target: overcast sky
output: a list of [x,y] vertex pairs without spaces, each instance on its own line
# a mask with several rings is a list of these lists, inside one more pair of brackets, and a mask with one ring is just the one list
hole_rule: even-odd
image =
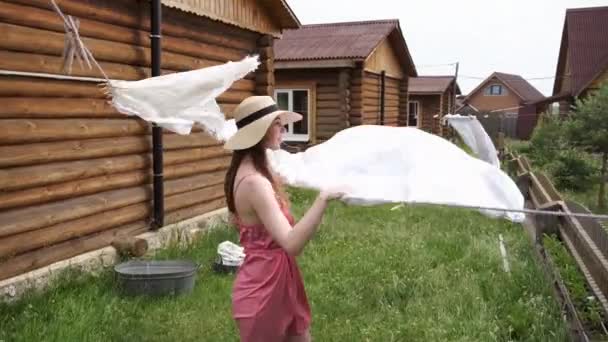
[[[525,78],[554,77],[566,8],[608,6],[608,0],[505,0],[501,1],[487,0],[374,0],[370,1],[354,0],[287,0],[302,24],[384,19],[399,19],[407,45],[420,75],[454,74],[454,66],[434,66],[432,65],[460,62],[458,83],[465,95],[482,81],[471,77],[486,77],[493,71],[518,74]],[[553,79],[529,81],[547,96],[552,94]]]

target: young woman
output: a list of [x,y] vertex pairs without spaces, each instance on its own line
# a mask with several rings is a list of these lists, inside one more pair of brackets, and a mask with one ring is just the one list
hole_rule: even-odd
[[310,341],[309,329],[311,317],[310,309],[299,269],[295,257],[301,253],[304,247],[317,230],[329,200],[340,198],[344,194],[337,190],[321,191],[311,207],[299,222],[295,223],[289,209],[289,203],[279,181],[272,173],[266,157],[266,149],[279,149],[285,125],[302,119],[300,114],[280,110],[270,96],[253,96],[244,100],[235,110],[235,119],[238,130],[225,144],[225,148],[233,151],[232,161],[226,175],[225,190],[229,210],[234,216],[240,235],[240,243],[244,247],[246,256],[236,276],[232,296],[233,317],[236,321],[242,341],[276,342],[283,341]]

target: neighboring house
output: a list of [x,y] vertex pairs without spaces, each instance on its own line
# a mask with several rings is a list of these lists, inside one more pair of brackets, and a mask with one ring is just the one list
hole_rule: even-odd
[[576,97],[584,97],[600,87],[602,83],[608,81],[608,7],[587,8],[568,9],[566,13],[554,83],[553,94],[547,102],[560,102],[560,114],[568,113]]
[[525,79],[518,75],[494,72],[467,95],[462,100],[462,105],[457,111],[462,112],[466,109],[470,112],[472,108],[478,113],[491,116],[499,116],[509,118],[512,123],[513,128],[509,136],[523,139],[527,139],[533,130],[536,124],[538,114],[544,112],[547,108],[547,104],[539,102],[545,99],[545,96],[541,93]]
[[[64,26],[57,13],[52,10],[49,1],[22,0],[0,3],[0,70],[0,128],[0,280],[96,249],[108,246],[117,235],[134,235],[149,230],[152,217],[152,169],[150,124],[136,117],[120,114],[109,105],[99,84],[102,80],[97,68],[82,68],[75,62],[71,76],[61,72],[64,43]],[[273,94],[273,42],[287,28],[297,28],[300,24],[284,0],[162,0],[162,73],[185,71],[241,59],[259,52],[261,65],[254,73],[237,82],[217,99],[221,107],[228,115],[244,97],[256,94]],[[78,18],[80,35],[110,79],[137,80],[150,76],[150,1],[80,0],[57,1],[64,14]],[[165,224],[171,224],[225,207],[223,182],[231,156],[219,143],[196,126],[191,135],[163,134]]]
[[407,101],[408,77],[417,75],[416,70],[397,19],[372,21],[303,25],[300,29],[286,31],[281,39],[275,42],[275,96],[280,107],[304,113],[304,120],[289,127],[285,139],[288,144],[310,145],[327,140],[337,132],[351,125],[370,124],[407,125]]
[[454,113],[455,109],[455,96],[460,95],[461,91],[456,81],[454,76],[421,76],[410,78],[408,89],[409,95],[408,126],[416,126],[428,132],[435,134],[442,135],[440,121],[443,116],[449,113]]
[[479,111],[475,107],[470,104],[465,104],[464,101],[465,97],[466,99],[466,95],[458,95],[456,98],[456,105],[455,112],[456,114],[465,115],[475,115],[479,113]]

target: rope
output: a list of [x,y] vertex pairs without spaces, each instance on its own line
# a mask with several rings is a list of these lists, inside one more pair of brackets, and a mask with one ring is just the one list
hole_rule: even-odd
[[[538,215],[561,216],[576,217],[591,218],[601,220],[608,220],[608,215],[591,213],[569,213],[558,211],[554,211],[534,209],[509,209],[494,207],[478,206],[455,204],[444,204],[425,202],[407,202],[407,204],[416,205],[434,205],[466,209],[487,210],[497,211],[504,212],[512,212],[529,214]],[[406,203],[402,203],[390,209],[392,210],[396,210],[405,206]]]

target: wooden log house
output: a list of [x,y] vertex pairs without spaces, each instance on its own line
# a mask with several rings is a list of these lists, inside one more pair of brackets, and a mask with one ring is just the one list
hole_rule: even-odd
[[397,19],[373,21],[304,25],[300,29],[287,30],[281,39],[275,42],[275,72],[276,84],[275,95],[279,106],[300,112],[306,116],[304,120],[289,127],[286,136],[287,145],[309,145],[323,142],[344,128],[359,124],[407,125],[408,89],[408,77],[418,76]]
[[441,118],[449,113],[455,113],[455,96],[462,94],[454,76],[420,76],[409,79],[409,116],[408,125],[418,127],[430,133],[442,136],[446,127],[441,125]]
[[[1,0],[0,5],[0,157],[0,281],[88,251],[108,246],[116,235],[134,235],[148,230],[152,212],[151,125],[139,119],[118,113],[108,104],[99,86],[102,77],[97,69],[82,68],[75,62],[72,74],[68,76],[61,72],[64,30],[62,21],[52,8],[49,0]],[[254,94],[273,94],[273,42],[287,28],[297,28],[300,24],[284,0],[162,0],[162,74],[190,70],[237,60],[255,53],[260,55],[261,64],[256,72],[237,82],[217,100],[228,117],[241,99]],[[78,18],[81,37],[110,79],[135,80],[150,77],[150,2],[145,0],[56,0],[63,13]],[[175,223],[225,206],[223,180],[230,156],[219,144],[199,129],[186,137],[164,131],[164,180],[165,224]]]

